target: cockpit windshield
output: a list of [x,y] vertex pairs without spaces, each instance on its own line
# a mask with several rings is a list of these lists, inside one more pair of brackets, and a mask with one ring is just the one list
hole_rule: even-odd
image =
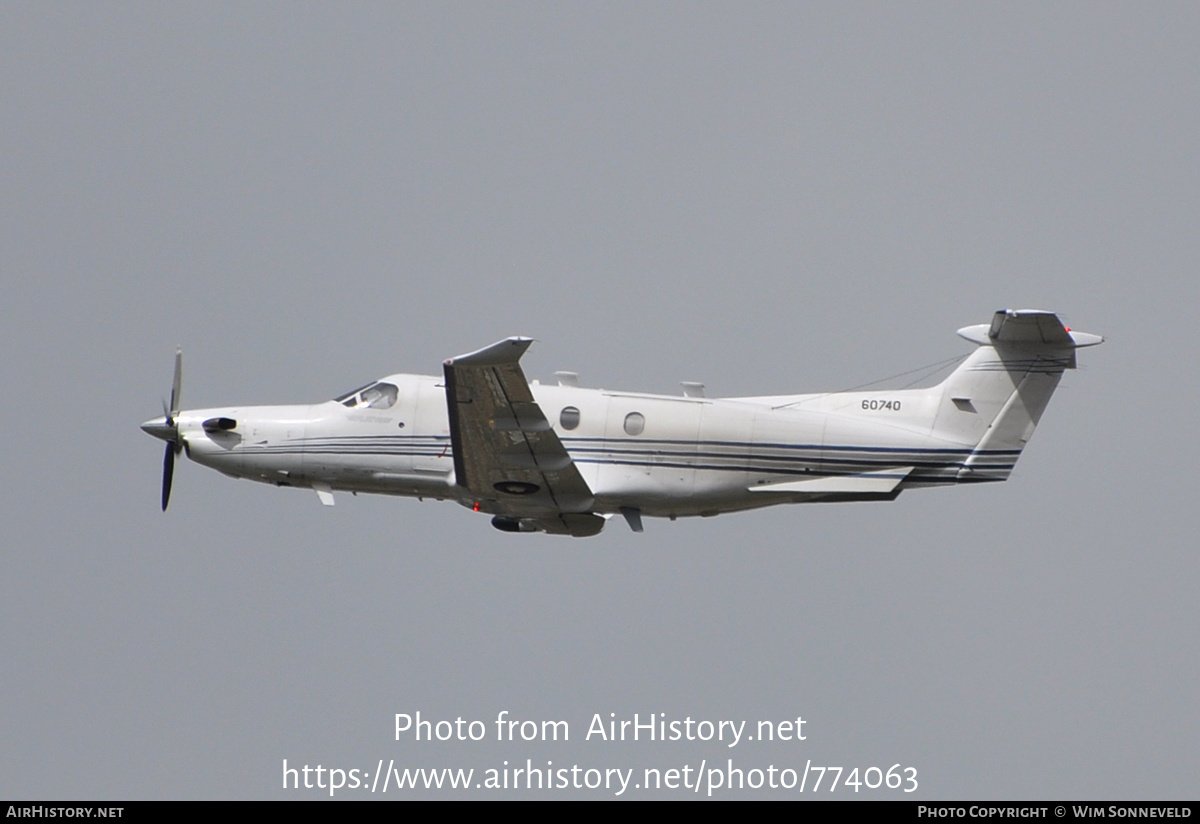
[[364,408],[383,409],[389,408],[395,404],[398,398],[398,386],[385,382],[372,382],[335,398],[334,400],[349,408],[364,409]]

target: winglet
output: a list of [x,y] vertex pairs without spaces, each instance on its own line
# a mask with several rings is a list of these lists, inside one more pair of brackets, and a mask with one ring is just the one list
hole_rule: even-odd
[[497,342],[476,351],[448,359],[444,364],[448,366],[496,366],[517,363],[533,341],[533,338],[516,336],[508,338]]

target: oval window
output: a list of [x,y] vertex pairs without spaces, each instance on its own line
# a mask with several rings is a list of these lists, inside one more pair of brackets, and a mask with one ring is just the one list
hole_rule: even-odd
[[568,406],[563,408],[560,414],[560,424],[564,430],[573,430],[580,424],[580,410],[573,406]]
[[627,434],[631,436],[635,436],[639,435],[643,432],[645,424],[645,418],[641,413],[635,412],[631,412],[625,417],[624,424],[624,429]]

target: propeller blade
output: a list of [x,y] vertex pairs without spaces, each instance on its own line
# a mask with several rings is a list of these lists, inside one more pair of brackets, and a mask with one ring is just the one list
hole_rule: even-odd
[[168,442],[164,454],[163,473],[161,502],[162,512],[166,510],[168,505],[172,484],[175,454],[176,450],[175,444]]
[[177,347],[177,351],[175,360],[173,382],[172,387],[169,418],[172,419],[177,415],[180,410],[180,403],[182,372],[182,352],[181,347]]

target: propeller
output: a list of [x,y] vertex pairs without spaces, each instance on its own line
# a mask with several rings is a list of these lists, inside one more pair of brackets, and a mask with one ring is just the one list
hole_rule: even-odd
[[172,485],[175,457],[184,449],[185,445],[176,422],[180,409],[180,402],[182,371],[182,349],[177,347],[169,408],[165,400],[163,404],[163,416],[146,422],[140,427],[146,432],[167,442],[164,453],[161,499],[161,505],[163,512],[167,509]]

